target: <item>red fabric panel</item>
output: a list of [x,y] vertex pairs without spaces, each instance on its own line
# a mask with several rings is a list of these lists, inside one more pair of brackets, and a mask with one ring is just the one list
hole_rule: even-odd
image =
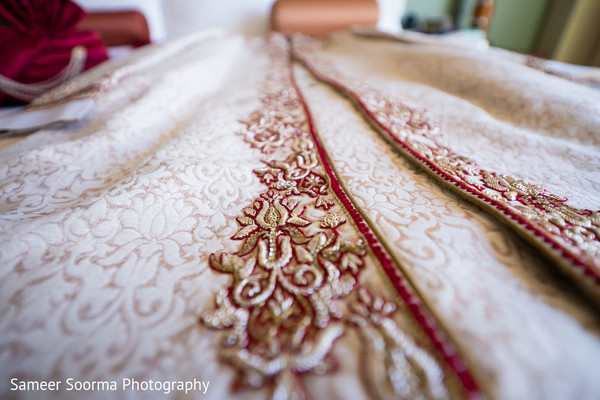
[[[79,6],[69,0],[3,0],[0,4],[0,20],[4,21],[0,29],[0,73],[6,77],[24,83],[30,83],[39,82],[53,77],[62,71],[70,61],[72,47],[79,45],[86,47],[87,51],[86,70],[107,59],[106,48],[97,34],[89,31],[76,31],[76,25],[86,14]],[[9,97],[0,91],[0,104]]]

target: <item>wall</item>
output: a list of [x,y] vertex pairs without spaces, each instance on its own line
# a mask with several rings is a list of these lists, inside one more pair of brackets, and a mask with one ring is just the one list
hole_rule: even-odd
[[[90,10],[125,9],[139,9],[147,16],[153,40],[158,42],[198,30],[217,27],[230,32],[261,36],[269,32],[269,17],[271,8],[275,0],[74,0],[84,8]],[[400,18],[404,11],[406,0],[377,0],[380,10],[379,27],[388,31],[396,31],[401,29]]]
[[[275,0],[163,0],[167,31],[170,38],[199,29],[217,27],[233,32],[261,36],[269,31],[269,18],[271,7]],[[378,26],[386,31],[395,31],[401,28],[400,19],[405,7],[406,0],[376,0],[379,6],[380,14]]]
[[138,9],[144,13],[148,21],[153,41],[158,42],[201,29],[216,27],[232,32],[254,35],[264,35],[268,30],[268,18],[271,6],[275,0],[74,0],[85,9],[92,11],[109,10]]
[[164,11],[168,36],[174,37],[200,29],[216,27],[232,32],[254,35],[264,35],[268,30],[269,25],[268,18],[273,0],[164,0]]
[[461,29],[466,29],[471,27],[473,13],[477,0],[408,0],[406,7],[406,15],[411,13],[415,14],[420,18],[437,17],[446,15],[452,17],[454,23]]
[[541,29],[537,43],[534,52],[537,55],[544,58],[551,58],[555,50],[567,24],[570,15],[577,0],[550,0],[544,23]]
[[496,9],[491,24],[489,39],[491,45],[519,52],[528,53],[532,52],[536,44],[538,37],[538,33],[542,25],[548,4],[550,0],[496,0]]
[[408,0],[406,7],[406,14],[413,13],[417,15],[421,18],[436,17],[444,15],[448,15],[451,11],[453,0]]
[[575,5],[570,15],[553,55],[555,59],[565,62],[584,65],[589,65],[600,66],[600,23],[597,21],[600,16],[600,1],[596,0],[578,0]]

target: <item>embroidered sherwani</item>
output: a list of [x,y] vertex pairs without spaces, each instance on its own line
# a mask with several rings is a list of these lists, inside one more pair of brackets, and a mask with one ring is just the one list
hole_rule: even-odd
[[159,46],[140,49],[127,58],[101,65],[41,98],[31,106],[41,108],[85,98],[94,100],[92,113],[80,123],[42,129],[0,151],[0,394],[20,398],[106,398],[107,391],[12,392],[10,378],[23,380],[138,381],[211,381],[206,394],[118,389],[107,394],[112,398],[381,398],[592,399],[600,394],[600,194],[600,94],[584,85],[531,68],[520,57],[492,49],[482,50],[439,41],[406,42],[341,34],[319,41],[302,37],[258,39],[203,33]]

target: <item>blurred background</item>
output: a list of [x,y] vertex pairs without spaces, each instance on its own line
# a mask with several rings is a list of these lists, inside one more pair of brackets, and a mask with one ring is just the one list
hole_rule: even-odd
[[[600,66],[600,0],[594,0],[461,0],[408,0],[404,12],[404,20],[413,15],[423,25],[427,26],[427,20],[449,19],[454,29],[468,29],[478,25],[487,32],[490,45],[514,51],[576,64]],[[477,21],[477,13],[483,14],[483,20]],[[487,22],[485,13],[490,13]]]
[[[475,28],[488,38],[491,45],[518,52],[575,64],[600,66],[600,0],[377,0],[379,11],[378,27],[396,32],[401,28],[433,33],[449,32],[458,30],[467,32]],[[270,13],[275,0],[75,0],[84,8],[91,11],[123,9],[138,9],[146,16],[150,28],[151,40],[158,42],[203,28],[219,27],[228,31],[254,35],[264,35],[270,30]]]

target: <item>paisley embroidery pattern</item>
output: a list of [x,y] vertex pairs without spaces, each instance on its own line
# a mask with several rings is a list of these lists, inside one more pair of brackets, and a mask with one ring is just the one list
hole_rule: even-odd
[[274,398],[306,398],[301,376],[308,372],[323,374],[332,370],[331,350],[337,339],[350,330],[355,330],[363,340],[367,384],[373,394],[380,398],[421,398],[444,399],[449,396],[443,371],[437,360],[416,344],[415,340],[402,330],[393,318],[397,306],[375,295],[359,283],[359,276],[365,265],[367,246],[356,230],[349,226],[343,210],[333,199],[327,178],[310,139],[304,111],[287,73],[289,66],[285,51],[281,48],[281,54],[272,57],[272,72],[261,107],[246,122],[243,134],[247,142],[265,154],[281,153],[283,160],[265,160],[265,166],[253,172],[269,188],[242,212],[238,218],[239,230],[231,239],[240,241],[239,250],[234,254],[211,255],[210,264],[215,271],[232,275],[232,284],[217,293],[215,310],[203,314],[201,321],[205,326],[225,330],[222,357],[236,369],[245,384],[256,388],[269,384]]
[[422,111],[409,106],[396,99],[387,97],[365,84],[346,77],[329,62],[320,55],[317,44],[309,39],[298,37],[294,43],[294,53],[316,77],[339,89],[356,102],[359,106],[383,133],[388,136],[396,147],[436,176],[451,184],[453,188],[474,201],[482,201],[506,221],[526,232],[529,239],[542,238],[531,241],[553,255],[553,249],[559,250],[562,256],[558,261],[560,266],[594,296],[600,299],[600,211],[573,208],[566,203],[566,198],[550,193],[541,187],[507,176],[482,169],[473,161],[452,151],[444,142],[440,129],[427,118]]

